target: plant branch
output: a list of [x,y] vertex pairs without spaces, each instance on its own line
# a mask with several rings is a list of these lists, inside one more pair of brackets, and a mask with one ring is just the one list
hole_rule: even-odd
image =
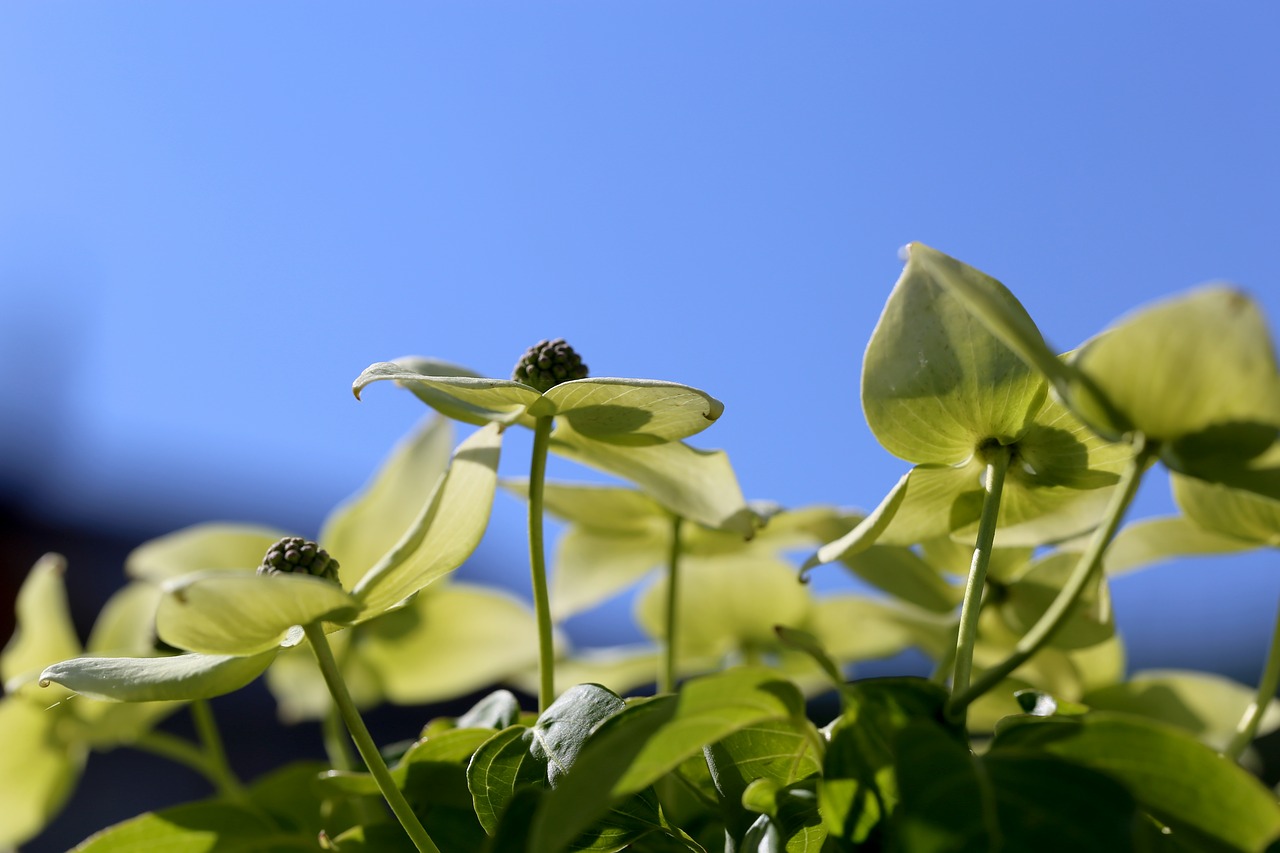
[[670,549],[667,563],[668,581],[666,608],[665,652],[663,666],[659,673],[658,688],[660,693],[669,693],[675,691],[676,681],[676,650],[677,642],[679,565],[682,547],[681,539],[682,521],[681,516],[674,516],[672,521]]
[[1222,754],[1234,761],[1238,761],[1246,748],[1253,740],[1268,706],[1275,697],[1277,689],[1280,684],[1280,614],[1278,614],[1261,680],[1254,699],[1248,707],[1237,725],[1235,734]]
[[196,700],[190,704],[190,711],[211,771],[219,781],[215,783],[220,793],[235,799],[241,799],[245,796],[243,786],[230,767],[222,740],[210,705],[207,700]]
[[[999,513],[1003,489],[1012,449],[1003,445],[991,449],[984,476],[985,496],[973,555],[964,595],[957,635],[952,684],[952,697],[963,693],[969,686],[971,676],[973,654],[986,579]],[[954,707],[949,703],[948,712],[962,720],[965,706]]]
[[555,699],[554,672],[555,660],[554,641],[549,599],[543,529],[543,500],[549,442],[553,421],[552,415],[536,418],[529,481],[529,514],[528,519],[530,567],[539,646],[539,712],[544,711]]
[[439,849],[425,830],[392,777],[379,751],[353,702],[333,655],[322,625],[317,621],[304,626],[304,631],[312,647],[329,690],[360,754],[388,804],[413,843],[420,853],[439,853]]
[[1018,641],[1012,654],[999,664],[987,670],[964,691],[953,694],[951,706],[954,713],[960,712],[1028,660],[1047,644],[1066,621],[1078,599],[1090,581],[1101,568],[1103,555],[1123,519],[1124,515],[1136,494],[1146,468],[1158,451],[1156,443],[1147,441],[1140,433],[1133,438],[1133,455],[1114,492],[1104,514],[1103,522],[1095,531],[1086,550],[1057,596],[1033,627]]

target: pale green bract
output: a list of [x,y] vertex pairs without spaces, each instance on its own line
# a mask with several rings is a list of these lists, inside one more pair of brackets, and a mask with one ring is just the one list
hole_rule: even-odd
[[90,749],[107,749],[136,740],[178,706],[170,701],[132,706],[101,702],[60,689],[40,690],[35,683],[46,665],[78,655],[154,654],[148,614],[155,606],[153,591],[136,586],[126,587],[108,601],[96,621],[86,648],[82,648],[70,619],[64,582],[65,560],[51,553],[34,564],[19,592],[16,609],[16,632],[0,654],[0,678],[4,679],[5,693],[0,704],[0,802],[5,806],[0,826],[0,848],[17,845],[38,834],[58,812],[75,787]]
[[[357,693],[368,706],[386,698],[402,702],[430,701],[467,692],[528,664],[532,617],[523,605],[500,593],[459,584],[418,592],[459,566],[474,549],[485,529],[495,487],[499,445],[496,425],[481,429],[451,453],[448,423],[437,417],[399,445],[363,492],[331,513],[322,528],[321,543],[340,561],[340,577],[351,593],[314,577],[295,575],[257,576],[253,569],[281,532],[248,525],[202,525],[144,544],[128,558],[129,573],[160,585],[154,614],[159,635],[166,643],[194,654],[162,659],[71,659],[48,668],[42,677],[87,694],[126,702],[214,695],[241,687],[302,639],[298,626],[323,619],[338,641],[359,650],[346,660],[354,683],[380,686]],[[329,698],[307,648],[280,660],[280,672],[269,681],[280,698],[282,715],[290,719],[317,717],[328,711]],[[475,635],[490,620],[500,620],[504,631],[490,643]],[[427,655],[420,667],[403,667],[406,652]]]
[[371,365],[352,384],[357,398],[370,383],[392,380],[444,415],[467,423],[534,426],[535,417],[556,418],[549,449],[575,461],[634,482],[673,513],[711,527],[753,535],[756,519],[747,506],[724,452],[692,449],[680,441],[705,429],[723,414],[723,403],[700,390],[676,383],[642,379],[591,378],[562,382],[544,393],[516,381],[484,378],[467,369],[435,359],[407,357]]
[[[1053,379],[1069,375],[1071,369],[1049,352],[1024,309],[999,282],[918,242],[907,247],[907,263],[887,302],[865,353],[861,389],[863,408],[873,433],[887,450],[915,464],[860,526],[822,547],[807,563],[809,568],[857,553],[877,542],[900,546],[947,535],[973,540],[982,510],[985,454],[991,447],[1006,446],[1013,450],[997,518],[1002,545],[1038,545],[1068,538],[1093,528],[1130,454],[1127,447],[1102,440],[1048,394],[1047,382],[1035,365],[1052,363]],[[987,317],[974,312],[974,294],[982,294]],[[987,320],[1000,324],[1004,337],[988,328]]]

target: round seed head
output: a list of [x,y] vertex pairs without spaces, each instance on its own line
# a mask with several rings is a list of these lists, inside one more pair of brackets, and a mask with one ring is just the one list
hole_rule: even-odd
[[562,339],[541,341],[528,349],[518,362],[513,372],[513,380],[530,386],[543,393],[561,382],[586,378],[589,370],[578,354]]
[[285,537],[273,544],[268,550],[257,570],[258,575],[285,573],[308,574],[337,583],[339,563],[315,543],[299,537]]

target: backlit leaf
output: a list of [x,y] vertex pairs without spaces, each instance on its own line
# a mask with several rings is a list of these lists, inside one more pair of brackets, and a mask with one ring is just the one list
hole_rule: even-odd
[[217,569],[253,570],[257,567],[272,544],[289,534],[283,531],[257,525],[220,523],[207,523],[196,525],[150,540],[132,551],[126,559],[126,573],[131,577],[157,583],[189,573]]
[[644,446],[684,439],[710,426],[723,412],[723,404],[701,390],[674,383],[639,379],[589,378],[560,383],[545,392],[544,398],[554,405],[554,415],[568,422],[576,433],[593,440],[629,446]]
[[120,702],[146,702],[210,698],[237,690],[252,681],[265,670],[275,656],[273,650],[258,655],[244,656],[189,654],[147,658],[77,658],[52,664],[41,673],[41,682],[56,683],[90,698]]

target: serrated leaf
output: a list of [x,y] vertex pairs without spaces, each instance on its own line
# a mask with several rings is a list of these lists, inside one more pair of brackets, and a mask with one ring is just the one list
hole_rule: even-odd
[[495,424],[478,431],[458,446],[445,478],[413,525],[396,546],[358,582],[351,594],[364,605],[362,618],[373,618],[438,578],[457,568],[471,555],[486,530],[496,485],[502,435]]
[[337,508],[326,519],[318,539],[340,564],[340,579],[344,588],[350,588],[390,550],[410,528],[447,469],[452,448],[452,430],[448,420],[433,416],[398,443],[367,485]]
[[77,658],[52,664],[41,673],[40,680],[59,684],[90,698],[116,702],[143,702],[189,700],[213,697],[237,690],[250,682],[263,672],[275,657],[275,649],[253,656],[227,656],[188,654],[148,658]]
[[202,523],[151,540],[136,548],[126,557],[125,570],[129,577],[158,583],[194,572],[218,569],[252,570],[256,568],[271,545],[290,533],[258,525],[223,523]]
[[982,274],[941,255],[913,247],[906,266],[883,310],[864,356],[861,397],[868,424],[882,445],[893,454],[915,463],[958,463],[968,458],[983,440],[992,439],[1008,445],[1021,438],[1046,394],[1045,380],[984,325],[937,277],[974,278]]
[[566,422],[560,421],[552,435],[550,449],[560,455],[630,481],[674,514],[707,527],[737,532],[746,537],[754,535],[759,519],[747,505],[727,456],[723,451],[697,450],[679,441],[641,447],[624,447],[594,440],[577,432]]
[[722,403],[704,392],[688,386],[653,380],[609,378],[589,378],[560,383],[544,393],[544,399],[554,405],[554,414],[569,423],[576,433],[590,439],[626,446],[646,446],[684,439],[703,430],[720,417],[724,408]]
[[360,611],[360,603],[332,582],[308,575],[294,574],[259,575],[242,571],[224,570],[195,573],[167,582],[156,613],[156,628],[160,638],[174,647],[205,654],[252,655],[278,647],[285,640],[290,628],[320,620],[347,621]]
[[1202,840],[1209,849],[1262,850],[1280,836],[1280,808],[1273,795],[1246,771],[1181,731],[1168,726],[1108,712],[1098,712],[1082,717],[1012,718],[998,730],[990,753],[993,757],[1007,750],[1033,750],[1059,757],[1105,773],[1124,784],[1143,808],[1178,833]]

